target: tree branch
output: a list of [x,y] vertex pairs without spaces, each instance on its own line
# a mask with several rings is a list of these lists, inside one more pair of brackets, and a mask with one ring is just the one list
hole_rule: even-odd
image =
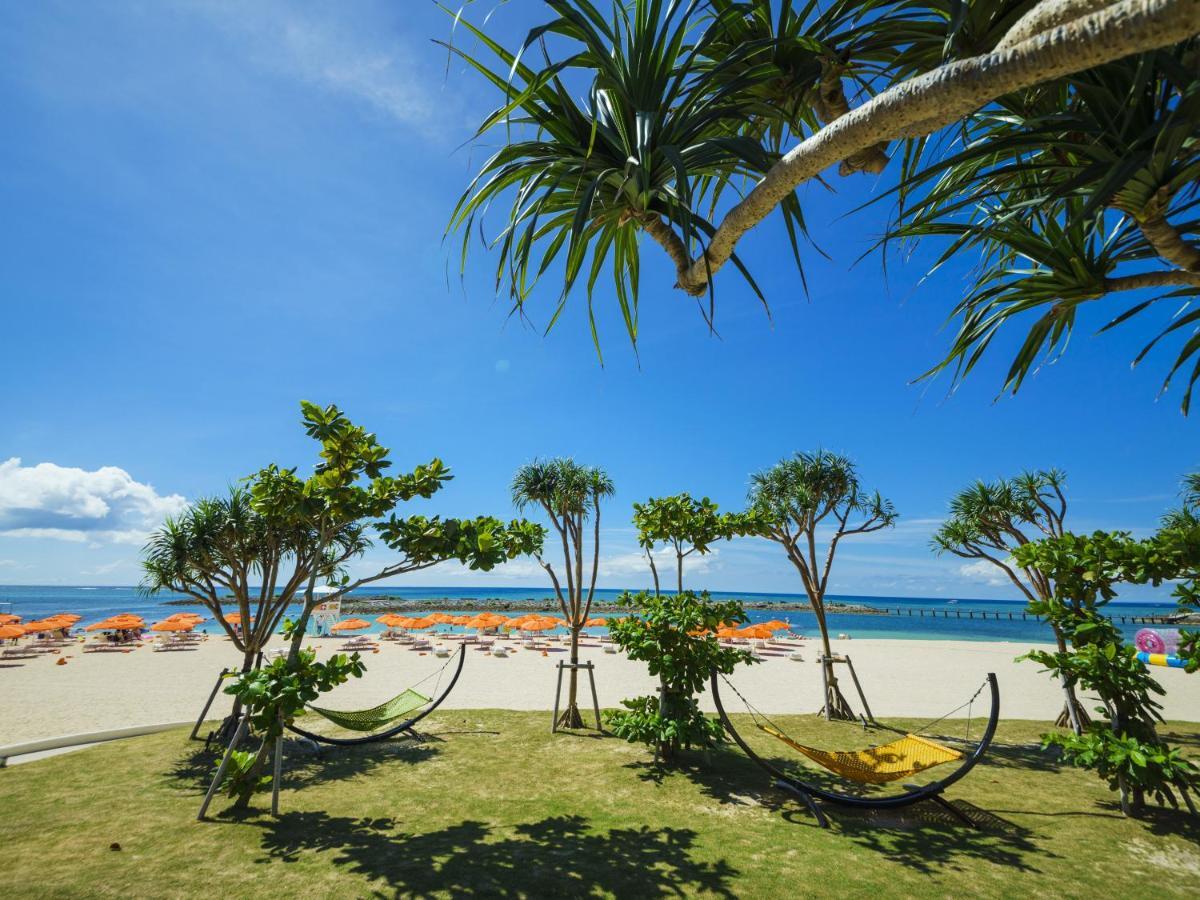
[[[842,79],[842,66],[825,64],[818,87],[815,110],[823,125],[827,125],[850,112],[851,108],[845,94]],[[839,167],[839,175],[847,176],[863,171],[878,174],[883,172],[890,160],[886,152],[887,142],[883,141],[854,154],[842,161]]]
[[1150,288],[1175,287],[1200,287],[1200,272],[1195,273],[1174,269],[1172,270],[1154,271],[1107,279],[1103,282],[1106,294],[1123,291]]
[[996,45],[995,50],[1005,50],[1050,30],[1112,5],[1115,0],[1043,0],[1025,14],[1005,35]]
[[994,52],[946,64],[889,88],[813,134],[782,157],[747,196],[730,209],[713,234],[705,253],[685,266],[672,254],[677,270],[677,284],[690,295],[702,296],[710,277],[729,260],[739,239],[765,218],[800,185],[820,174],[823,170],[881,142],[928,133],[957,120],[1001,96],[1128,56],[1177,44],[1200,32],[1200,4],[1195,0],[1123,0]]
[[1179,268],[1189,273],[1200,275],[1200,247],[1190,243],[1171,225],[1166,216],[1171,196],[1167,188],[1161,188],[1139,214],[1134,216],[1143,235],[1159,256]]

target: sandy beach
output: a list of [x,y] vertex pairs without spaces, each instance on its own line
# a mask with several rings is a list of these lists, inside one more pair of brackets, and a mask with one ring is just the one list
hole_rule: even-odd
[[[148,642],[131,653],[84,653],[77,646],[29,660],[0,662],[0,745],[127,726],[195,719],[221,667],[240,664],[240,655],[226,638],[213,636],[191,651],[153,652]],[[1055,684],[1032,663],[1013,662],[1029,646],[1005,642],[890,640],[835,641],[835,652],[850,654],[875,716],[940,716],[966,700],[990,670],[998,674],[1003,717],[1010,719],[1051,719],[1061,707],[1062,697]],[[557,661],[566,657],[566,646],[553,642],[546,651],[524,649],[519,647],[509,658],[498,658],[470,648],[460,682],[445,702],[444,708],[550,709],[553,704]],[[820,671],[816,664],[817,646],[811,639],[802,646],[803,663],[779,655],[739,671],[733,681],[758,708],[769,713],[811,713],[819,707]],[[378,653],[366,653],[367,674],[330,694],[325,706],[359,709],[382,701],[432,674],[445,660],[384,641]],[[594,640],[582,649],[583,659],[594,661],[600,705],[613,707],[623,698],[655,690],[643,664],[604,651]],[[1200,679],[1175,669],[1155,669],[1154,674],[1168,692],[1162,702],[1167,719],[1200,721]],[[343,641],[336,639],[311,639],[322,657],[336,651]],[[855,708],[859,705],[848,678],[843,685]],[[216,715],[229,706],[223,695],[214,707]],[[743,709],[735,698],[725,698],[731,711]],[[977,703],[974,714],[986,715]]]

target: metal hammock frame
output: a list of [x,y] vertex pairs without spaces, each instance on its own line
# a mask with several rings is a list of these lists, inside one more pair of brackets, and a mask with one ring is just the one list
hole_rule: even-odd
[[[284,723],[287,729],[310,740],[320,743],[341,746],[355,746],[384,741],[403,733],[416,736],[412,727],[439,707],[455,686],[462,671],[466,656],[465,645],[461,645],[457,653],[458,663],[450,682],[442,692],[424,706],[419,713],[380,732],[358,737],[335,737],[312,732],[292,724]],[[407,690],[413,690],[425,681],[440,676],[453,660],[453,656],[438,669]]]
[[[757,754],[746,742],[732,724],[721,700],[719,686],[720,676],[715,671],[710,678],[711,691],[721,724],[733,740],[752,762],[772,777],[775,786],[797,797],[806,805],[822,828],[829,827],[828,820],[818,801],[851,808],[876,810],[901,808],[927,800],[933,801],[963,823],[974,828],[979,827],[941,796],[944,791],[971,771],[991,745],[999,719],[1000,703],[998,683],[994,673],[988,673],[984,684],[990,689],[990,707],[988,720],[983,734],[973,751],[965,756],[959,766],[943,778],[921,786],[906,786],[905,792],[874,797],[839,793],[803,780],[783,771]],[[935,724],[952,714],[955,710],[930,723]]]

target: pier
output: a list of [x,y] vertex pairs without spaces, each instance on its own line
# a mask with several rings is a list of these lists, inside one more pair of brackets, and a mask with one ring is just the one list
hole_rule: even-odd
[[[877,609],[879,614],[902,617],[971,619],[1009,621],[1043,621],[1042,617],[1023,611],[1003,611],[963,610],[952,607],[936,608],[898,607],[893,608],[881,607]],[[1162,625],[1180,624],[1177,615],[1147,616],[1124,615],[1117,613],[1105,613],[1111,621],[1120,624]],[[830,614],[837,613],[837,609],[829,609]]]

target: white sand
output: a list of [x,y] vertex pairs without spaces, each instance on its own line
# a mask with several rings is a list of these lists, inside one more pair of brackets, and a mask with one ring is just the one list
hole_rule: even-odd
[[[0,746],[60,735],[195,718],[223,666],[240,664],[240,656],[227,639],[213,636],[194,651],[155,653],[146,645],[130,653],[83,653],[76,647],[30,660],[0,662]],[[1005,719],[1053,719],[1063,703],[1059,688],[1034,663],[1013,661],[1029,647],[1018,642],[861,640],[835,642],[835,652],[850,654],[875,716],[938,717],[969,698],[990,670],[998,675]],[[444,708],[495,708],[549,710],[553,704],[557,661],[567,656],[562,644],[546,654],[522,648],[505,660],[470,649],[461,679]],[[804,663],[777,656],[738,673],[733,681],[756,706],[767,713],[812,713],[820,704],[820,670],[815,664],[817,646],[811,639],[803,648]],[[334,691],[325,705],[358,709],[375,704],[422,680],[445,661],[385,642],[378,654],[366,654],[367,675]],[[603,652],[593,641],[581,654],[595,663],[600,706],[614,706],[623,698],[655,690],[643,664]],[[1165,688],[1164,713],[1168,719],[1200,721],[1200,675],[1190,676],[1178,669],[1155,668],[1154,675]],[[334,651],[342,641],[311,639],[323,657]],[[848,676],[842,686],[856,710],[859,704]],[[743,711],[738,699],[723,693],[729,711]],[[229,707],[229,697],[219,696],[215,714]],[[977,702],[974,715],[986,715],[987,709]],[[66,665],[54,664],[61,655],[69,659]],[[585,680],[581,700],[588,698]]]

